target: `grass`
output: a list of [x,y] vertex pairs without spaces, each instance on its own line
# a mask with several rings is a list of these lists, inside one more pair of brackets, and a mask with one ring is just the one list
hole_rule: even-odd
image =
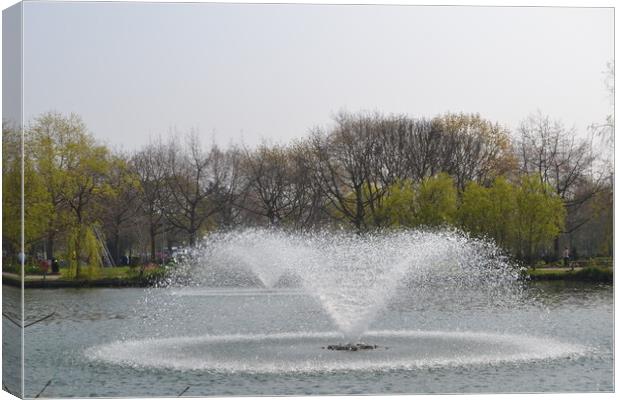
[[[89,280],[105,279],[124,280],[156,279],[165,276],[166,269],[162,267],[152,266],[148,266],[144,268],[124,266],[120,267],[108,267],[95,269],[95,272],[89,274],[90,267],[82,266],[81,271],[83,271],[83,279]],[[68,268],[62,268],[60,271],[62,279],[71,280],[75,279],[74,276],[74,271]]]
[[530,269],[526,272],[532,280],[571,280],[578,281],[601,282],[613,282],[613,268],[607,267],[588,266],[583,268],[572,270],[568,269],[550,268],[544,268]]
[[[130,273],[130,267],[107,267],[105,268],[98,268],[96,272],[93,277],[97,279],[125,279],[129,277]],[[69,268],[61,269],[61,276],[66,279],[73,279],[74,270],[72,272]],[[82,266],[80,271],[83,271],[85,276],[88,276],[87,271],[91,268],[87,266]]]

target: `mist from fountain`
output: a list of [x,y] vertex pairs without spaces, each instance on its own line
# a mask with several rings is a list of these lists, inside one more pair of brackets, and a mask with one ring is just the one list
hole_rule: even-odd
[[[136,315],[143,315],[141,334],[88,348],[84,355],[91,361],[141,368],[215,371],[219,373],[281,373],[432,368],[475,364],[520,363],[546,359],[577,358],[592,351],[590,347],[546,336],[530,336],[521,323],[530,305],[519,271],[492,242],[473,238],[456,230],[402,230],[358,235],[347,232],[288,233],[279,230],[249,229],[209,234],[176,268],[174,272],[161,286],[147,289],[144,300],[136,310]],[[329,319],[316,318],[323,311]]]
[[273,288],[285,273],[293,275],[309,295],[316,298],[347,341],[357,341],[369,327],[376,316],[386,305],[400,286],[407,285],[419,290],[440,288],[444,290],[483,291],[492,299],[518,290],[519,273],[495,245],[487,241],[475,239],[455,230],[440,230],[434,231],[408,230],[372,233],[361,235],[345,232],[287,233],[279,230],[251,229],[247,230],[212,234],[193,252],[184,271],[197,286],[216,281],[223,271],[234,274],[253,273],[266,288]]

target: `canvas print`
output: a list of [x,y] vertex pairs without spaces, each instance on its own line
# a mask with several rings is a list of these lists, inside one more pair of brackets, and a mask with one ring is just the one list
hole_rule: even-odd
[[614,9],[602,7],[477,7],[461,6],[23,1],[3,10],[2,234],[2,389],[21,398],[266,396],[614,392],[613,342]]

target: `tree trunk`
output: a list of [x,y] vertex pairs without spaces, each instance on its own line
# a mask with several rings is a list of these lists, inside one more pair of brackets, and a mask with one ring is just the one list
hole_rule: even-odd
[[355,187],[356,198],[355,225],[359,235],[360,233],[361,235],[364,216],[363,194],[361,187]]
[[76,269],[75,278],[78,279],[80,278],[81,257],[81,245],[82,227],[80,226],[78,234],[75,241],[75,249]]
[[150,242],[151,258],[151,262],[155,262],[156,258],[156,235],[153,229],[151,229],[150,232]]
[[562,257],[562,255],[560,247],[560,235],[558,235],[554,240],[554,255],[556,260],[560,260]]
[[120,236],[118,232],[115,232],[114,239],[114,252],[115,262],[118,266],[120,263]]
[[54,244],[55,238],[53,233],[49,233],[47,237],[47,243],[46,245],[47,249],[46,253],[47,259],[51,259],[50,260],[54,259]]

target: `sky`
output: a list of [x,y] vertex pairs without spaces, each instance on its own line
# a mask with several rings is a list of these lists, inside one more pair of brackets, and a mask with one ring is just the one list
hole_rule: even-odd
[[613,10],[609,8],[480,7],[392,6],[159,3],[100,3],[26,2],[23,9],[24,117],[27,121],[48,110],[80,114],[95,137],[116,148],[134,150],[156,137],[193,130],[223,146],[232,142],[253,146],[264,140],[283,143],[305,136],[315,126],[329,126],[333,115],[342,110],[408,114],[413,117],[432,117],[445,112],[477,113],[514,131],[526,116],[539,110],[583,134],[591,123],[602,122],[612,109],[604,83],[606,63],[613,59]]

